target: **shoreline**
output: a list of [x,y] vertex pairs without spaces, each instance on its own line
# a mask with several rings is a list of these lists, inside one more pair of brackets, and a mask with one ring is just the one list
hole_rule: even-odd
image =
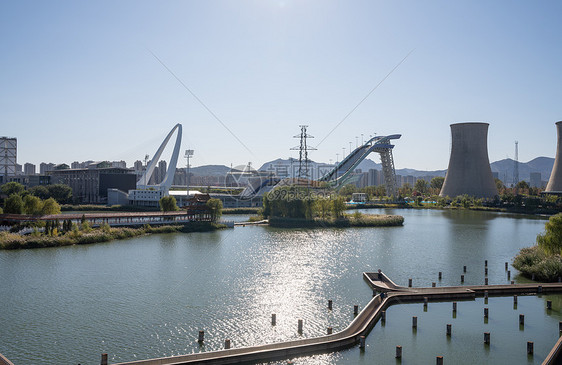
[[187,224],[175,225],[152,226],[148,225],[137,228],[126,227],[112,228],[110,226],[92,229],[88,232],[80,231],[70,231],[60,235],[54,236],[48,236],[44,235],[36,236],[32,234],[23,236],[13,233],[4,232],[0,233],[0,250],[8,250],[29,249],[67,246],[89,244],[100,243],[137,237],[150,234],[175,233],[208,232],[226,228],[225,225],[209,222],[191,222]]

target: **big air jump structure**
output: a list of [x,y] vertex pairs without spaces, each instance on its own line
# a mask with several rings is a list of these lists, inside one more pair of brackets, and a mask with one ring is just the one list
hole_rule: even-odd
[[498,194],[489,163],[487,147],[487,141],[488,123],[472,122],[451,124],[452,143],[450,159],[447,172],[440,194],[440,196],[445,196],[454,197],[465,194],[477,198],[493,198]]
[[562,151],[561,153],[562,145],[562,121],[556,122],[557,134],[557,144],[556,155],[554,165],[550,176],[549,181],[545,190],[547,192],[562,192]]

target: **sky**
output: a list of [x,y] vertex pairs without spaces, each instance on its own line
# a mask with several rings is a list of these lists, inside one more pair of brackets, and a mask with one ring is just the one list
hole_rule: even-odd
[[[447,169],[450,149],[450,123],[478,121],[489,122],[488,145],[490,162],[514,156],[515,141],[519,141],[519,161],[526,162],[540,156],[555,157],[557,121],[562,120],[562,1],[333,1],[329,0],[149,1],[0,1],[0,135],[18,138],[18,163],[68,163],[89,160],[125,160],[128,165],[153,153],[176,123],[183,125],[182,148],[195,150],[191,165],[239,165],[251,162],[254,167],[277,158],[298,157],[298,151],[289,150],[299,144],[300,125],[308,125],[309,145],[318,148],[308,156],[317,162],[334,162],[371,135],[402,134],[394,146],[395,167],[428,170]],[[168,161],[172,150],[169,145],[162,157]]]

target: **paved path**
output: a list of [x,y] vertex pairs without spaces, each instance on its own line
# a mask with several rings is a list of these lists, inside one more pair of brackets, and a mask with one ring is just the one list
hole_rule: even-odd
[[176,365],[185,364],[232,364],[278,360],[314,354],[331,352],[351,347],[359,343],[361,336],[366,336],[379,319],[382,311],[393,304],[409,301],[423,301],[426,296],[429,300],[443,300],[468,299],[483,295],[486,290],[489,296],[547,292],[562,292],[562,283],[541,283],[498,285],[487,285],[444,287],[413,288],[398,286],[383,273],[379,271],[378,273],[363,273],[364,278],[375,291],[379,292],[356,317],[346,329],[335,334],[300,340],[246,347],[161,358],[120,363],[115,365],[157,365],[172,364]]

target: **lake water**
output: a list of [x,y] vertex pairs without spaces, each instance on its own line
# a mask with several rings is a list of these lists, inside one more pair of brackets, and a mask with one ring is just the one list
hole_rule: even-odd
[[[249,226],[207,233],[153,235],[101,244],[45,249],[0,252],[0,351],[16,364],[99,364],[100,353],[107,352],[111,363],[221,349],[226,338],[236,347],[324,335],[328,326],[337,331],[346,327],[353,318],[353,305],[366,306],[373,293],[361,276],[363,272],[381,269],[399,285],[406,285],[411,277],[415,286],[430,286],[433,281],[439,286],[459,285],[463,267],[467,266],[465,284],[482,284],[484,280],[484,260],[488,260],[490,284],[508,283],[503,262],[510,262],[520,248],[532,245],[537,234],[543,231],[545,219],[484,212],[464,211],[374,209],[368,212],[398,214],[405,216],[404,227],[333,229],[276,229],[264,226]],[[386,324],[378,323],[368,337],[365,352],[356,347],[341,352],[294,359],[295,364],[351,364],[394,363],[395,345],[403,346],[403,364],[435,363],[435,356],[443,355],[446,363],[540,363],[557,340],[561,301],[560,296],[524,296],[514,310],[512,297],[460,302],[456,318],[452,317],[451,302],[430,303],[426,312],[421,304],[394,305],[388,309]],[[526,341],[534,341],[535,355],[526,356]],[[205,330],[205,343],[202,347],[196,341],[199,330]],[[491,332],[491,346],[483,345],[483,332]],[[446,323],[453,324],[453,337],[445,337]],[[305,320],[302,336],[297,333],[297,319]],[[418,316],[418,330],[412,332],[411,316]],[[520,312],[526,316],[525,326],[519,329],[518,318]],[[483,307],[489,307],[490,317],[486,324],[483,317]],[[553,310],[546,311],[546,299],[553,299]],[[277,315],[277,325],[271,326],[271,313]],[[328,299],[333,300],[333,311],[326,310]],[[228,220],[241,220],[240,216],[224,216]],[[438,280],[438,271],[444,272],[442,280]],[[517,272],[510,266],[513,278]]]

